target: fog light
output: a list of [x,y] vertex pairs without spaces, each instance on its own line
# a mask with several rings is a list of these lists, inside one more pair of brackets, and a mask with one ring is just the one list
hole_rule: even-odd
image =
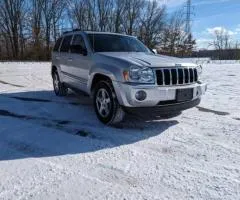
[[145,91],[138,91],[137,93],[136,91],[135,97],[138,101],[142,101],[146,99],[147,95]]

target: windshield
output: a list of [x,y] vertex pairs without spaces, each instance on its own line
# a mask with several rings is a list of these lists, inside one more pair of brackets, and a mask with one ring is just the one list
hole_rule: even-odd
[[133,37],[119,35],[107,34],[88,34],[89,38],[92,48],[95,52],[146,52],[150,53],[150,52],[146,46],[142,44],[139,40]]

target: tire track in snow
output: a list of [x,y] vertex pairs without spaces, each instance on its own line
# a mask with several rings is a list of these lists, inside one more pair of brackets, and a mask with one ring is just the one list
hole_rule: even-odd
[[213,109],[208,109],[203,107],[197,106],[198,110],[202,112],[212,113],[218,115],[223,116],[230,115],[230,113],[226,112],[211,110]]
[[14,96],[4,95],[5,97],[14,99],[27,102],[34,102],[49,103],[65,104],[67,104],[75,106],[80,106],[78,105],[85,106],[89,106],[92,104],[84,104],[76,102],[67,102],[53,101],[48,99],[36,98],[24,97]]
[[0,80],[0,83],[6,85],[14,86],[15,87],[24,88],[24,86],[20,85],[14,84]]

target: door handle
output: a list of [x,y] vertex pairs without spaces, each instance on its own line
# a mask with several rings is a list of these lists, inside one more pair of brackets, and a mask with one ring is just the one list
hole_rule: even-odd
[[74,60],[72,58],[68,58],[68,61],[71,62]]
[[58,56],[55,57],[57,61],[58,60],[61,58]]

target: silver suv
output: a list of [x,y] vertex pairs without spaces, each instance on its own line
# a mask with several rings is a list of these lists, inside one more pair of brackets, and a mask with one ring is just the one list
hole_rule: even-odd
[[57,96],[66,96],[69,88],[78,91],[82,91],[88,94],[92,97],[96,113],[99,120],[106,124],[115,124],[122,121],[126,113],[148,116],[161,117],[178,114],[182,111],[193,107],[199,104],[202,96],[205,92],[207,88],[205,83],[200,82],[201,66],[191,63],[184,63],[184,60],[166,56],[156,55],[135,37],[113,33],[91,32],[84,32],[77,30],[65,33],[56,43],[52,55],[52,72],[54,90]]

